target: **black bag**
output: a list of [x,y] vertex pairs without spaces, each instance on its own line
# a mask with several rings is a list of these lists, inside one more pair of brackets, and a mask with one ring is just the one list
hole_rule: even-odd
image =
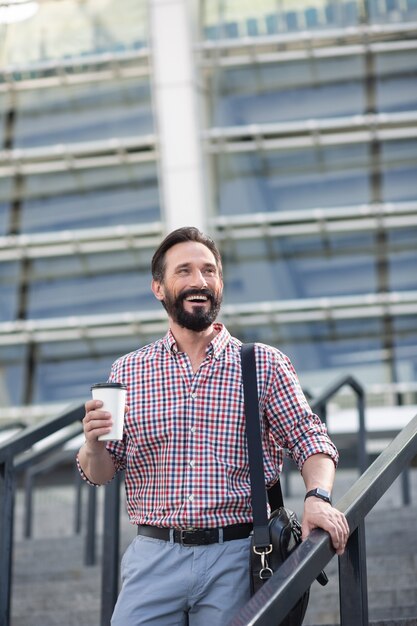
[[[295,513],[284,506],[281,488],[279,480],[268,490],[268,498],[272,512],[268,521],[267,514],[267,506],[259,416],[259,407],[256,374],[256,364],[253,344],[243,344],[241,352],[242,364],[242,375],[244,394],[251,487],[254,529],[251,544],[250,571],[251,589],[254,594],[272,575],[302,541],[301,525]],[[307,589],[279,626],[301,626],[308,606],[310,589]],[[328,580],[323,570],[317,578],[318,582],[323,585],[327,584]]]
[[[301,526],[295,513],[283,506],[272,512],[268,522],[269,533],[272,550],[269,554],[265,554],[261,551],[257,552],[252,537],[251,554],[251,587],[252,593],[255,593],[272,575],[286,559],[301,541]],[[302,624],[308,605],[310,589],[308,589],[301,597],[286,618],[281,622],[280,626],[298,626]]]

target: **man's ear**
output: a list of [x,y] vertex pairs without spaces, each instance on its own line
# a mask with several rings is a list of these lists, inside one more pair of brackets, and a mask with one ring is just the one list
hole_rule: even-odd
[[163,286],[161,282],[154,280],[152,280],[151,287],[154,294],[156,298],[160,301],[164,300],[165,296]]

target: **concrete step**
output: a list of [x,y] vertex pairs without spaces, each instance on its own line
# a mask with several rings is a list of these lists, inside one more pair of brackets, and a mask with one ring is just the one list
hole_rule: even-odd
[[101,569],[99,565],[85,567],[83,563],[83,538],[79,536],[67,536],[62,538],[32,539],[17,542],[14,554],[13,571],[12,626],[98,626],[100,622],[100,603]]

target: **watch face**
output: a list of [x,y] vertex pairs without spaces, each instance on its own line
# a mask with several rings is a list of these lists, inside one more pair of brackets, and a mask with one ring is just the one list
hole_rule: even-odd
[[327,491],[324,489],[320,488],[316,488],[306,493],[306,498],[310,496],[314,496],[319,498],[331,504],[331,494]]

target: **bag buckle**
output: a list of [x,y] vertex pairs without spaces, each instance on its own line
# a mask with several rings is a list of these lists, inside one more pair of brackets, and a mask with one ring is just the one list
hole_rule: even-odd
[[271,553],[273,549],[272,543],[269,546],[260,548],[253,546],[253,550],[255,554],[259,555],[261,560],[261,568],[259,572],[259,578],[262,580],[266,580],[270,578],[273,574],[273,570],[269,566],[267,555]]
[[260,556],[269,554],[272,552],[273,548],[272,544],[268,544],[270,545],[268,546],[261,547],[253,546],[253,550],[255,554],[260,555]]

